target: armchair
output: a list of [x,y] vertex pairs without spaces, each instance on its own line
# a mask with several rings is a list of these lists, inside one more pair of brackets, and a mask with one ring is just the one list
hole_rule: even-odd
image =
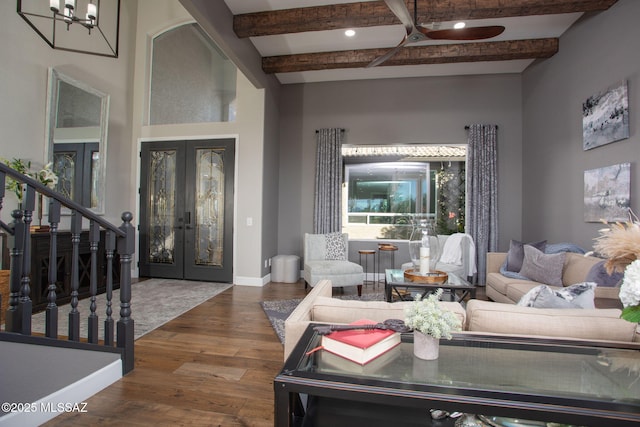
[[361,295],[364,273],[361,265],[348,261],[348,234],[344,233],[313,234],[305,233],[304,244],[304,266],[303,275],[305,282],[305,289],[307,285],[313,287],[321,280],[330,280],[333,287],[358,286],[358,295]]

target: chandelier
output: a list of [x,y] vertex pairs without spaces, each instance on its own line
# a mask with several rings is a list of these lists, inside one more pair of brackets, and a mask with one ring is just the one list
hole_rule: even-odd
[[102,56],[113,57],[118,57],[119,26],[120,0],[17,0],[17,12],[42,39],[52,48],[56,49]]

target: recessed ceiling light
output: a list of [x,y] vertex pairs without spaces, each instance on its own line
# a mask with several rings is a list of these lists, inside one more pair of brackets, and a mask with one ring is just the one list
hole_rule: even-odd
[[454,28],[457,29],[461,29],[465,27],[467,25],[463,22],[456,22],[458,23],[454,24]]
[[355,36],[356,33],[355,30],[351,29],[349,29],[345,31],[345,35],[348,37],[352,37]]

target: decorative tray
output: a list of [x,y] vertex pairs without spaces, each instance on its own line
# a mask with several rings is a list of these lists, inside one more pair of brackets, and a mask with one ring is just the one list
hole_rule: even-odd
[[404,271],[404,276],[406,280],[417,283],[438,284],[442,284],[446,282],[448,278],[448,274],[442,271],[436,270],[431,271],[425,274],[421,274],[413,269],[408,269]]

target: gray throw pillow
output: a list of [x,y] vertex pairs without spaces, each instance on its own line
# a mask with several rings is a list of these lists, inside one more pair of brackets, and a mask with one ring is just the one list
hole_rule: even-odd
[[585,280],[587,282],[595,282],[598,286],[605,287],[619,287],[625,274],[622,272],[614,272],[611,274],[608,273],[604,265],[606,261],[600,261],[593,266],[590,270]]
[[532,307],[534,306],[534,303],[540,293],[544,287],[547,287],[547,285],[540,285],[531,289],[524,295],[520,299],[516,304],[517,306]]
[[342,233],[336,232],[332,233],[325,234],[325,260],[346,260],[346,247]]
[[566,254],[564,252],[556,254],[545,254],[534,247],[530,245],[524,245],[524,256],[523,263],[520,274],[531,280],[545,284],[556,286],[562,286],[562,275],[564,264]]
[[[507,271],[516,272],[520,272],[522,265],[524,257],[524,243],[516,240],[510,240],[510,247],[507,255],[506,268]],[[542,241],[527,243],[527,244],[532,246],[543,252],[544,252],[546,248],[547,240],[542,240]]]
[[543,285],[539,293],[534,301],[532,306],[536,308],[579,308],[571,302],[557,295],[549,286]]
[[545,285],[542,285],[540,291],[534,301],[532,306],[538,308],[574,308],[591,309],[595,308],[594,301],[596,284],[592,282],[585,282],[577,284],[558,290],[554,290]]

